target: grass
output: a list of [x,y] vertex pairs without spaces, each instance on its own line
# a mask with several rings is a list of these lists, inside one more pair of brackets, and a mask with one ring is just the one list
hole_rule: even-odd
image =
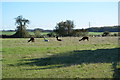
[[[13,32],[9,31],[0,31],[0,35],[11,35],[15,34],[14,30]],[[41,35],[48,34],[50,32],[42,32]],[[30,35],[34,35],[34,32],[29,32]]]
[[[104,33],[102,32],[90,32],[87,34],[92,35],[102,35]],[[118,34],[118,32],[110,32],[110,35]]]
[[45,42],[44,43],[43,38],[36,38],[35,41],[36,39],[35,43],[27,43],[28,38],[13,38],[5,39],[0,39],[0,41],[2,40],[2,52],[3,60],[2,58],[3,66],[3,72],[2,77],[5,78],[114,78],[119,76],[118,70],[120,66],[117,64],[119,64],[118,55],[118,48],[119,50],[118,43],[118,38],[116,37],[90,37],[90,41],[83,41],[79,42],[77,41],[81,38],[75,37],[62,37],[60,38],[64,41],[59,42],[54,38],[47,38],[51,41],[47,42]]
[[[8,32],[5,31],[1,32],[0,30],[0,35],[3,35],[1,34],[6,35],[13,35],[15,32],[6,31]],[[87,34],[92,35],[102,35],[104,33],[102,32],[90,32]],[[50,32],[42,32],[41,35],[45,35],[49,33]],[[110,34],[118,34],[118,32],[110,32]],[[30,35],[34,35],[34,32],[29,32]]]
[[102,35],[104,33],[102,32],[89,32],[89,35]]
[[7,31],[8,32],[4,31],[0,31],[0,35],[11,35],[15,34],[15,32]]

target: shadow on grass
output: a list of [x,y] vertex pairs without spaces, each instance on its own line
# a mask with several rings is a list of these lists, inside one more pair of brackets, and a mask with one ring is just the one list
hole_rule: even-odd
[[[83,50],[75,52],[75,51],[68,52],[64,53],[56,54],[58,55],[53,55],[49,57],[43,58],[28,59],[22,60],[25,62],[23,63],[18,63],[17,66],[26,65],[35,66],[33,65],[38,66],[50,66],[52,67],[43,68],[33,69],[35,70],[42,69],[46,69],[57,68],[69,66],[74,65],[81,64],[86,63],[84,64],[95,63],[112,63],[113,65],[114,72],[113,77],[115,77],[115,78],[119,76],[120,76],[119,74],[120,74],[116,66],[118,65],[116,64],[120,61],[119,54],[118,52],[120,48],[114,48],[110,49],[105,49],[89,50]],[[62,66],[51,66],[54,65],[59,65],[59,64]],[[33,70],[32,68],[31,70]]]

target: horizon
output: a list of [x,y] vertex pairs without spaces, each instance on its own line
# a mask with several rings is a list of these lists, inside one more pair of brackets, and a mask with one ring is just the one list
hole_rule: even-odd
[[[97,27],[88,27],[91,28],[102,28],[105,27],[103,28],[110,27],[115,27],[120,26],[118,25],[116,26],[109,26]],[[5,29],[1,30],[0,31],[11,31],[9,30],[13,31],[16,31],[16,29],[6,29],[4,30]],[[39,28],[36,28],[32,29],[25,29],[28,30],[32,30],[37,29],[48,30],[52,30],[50,29],[45,29]],[[80,28],[83,29],[89,29],[87,28]],[[76,29],[74,28],[73,28],[74,30]],[[78,29],[78,28],[77,27],[77,29]]]
[[99,27],[110,26],[114,26],[118,25],[118,2],[2,2],[2,27],[0,30],[15,30],[16,28],[15,21],[14,17],[15,18],[20,15],[21,15],[26,19],[30,20],[30,25],[29,23],[27,29],[32,29],[39,28],[47,30],[51,30],[55,29],[56,24],[62,21],[71,20],[74,22],[75,28],[76,29],[89,28],[89,21],[90,23],[90,27]]

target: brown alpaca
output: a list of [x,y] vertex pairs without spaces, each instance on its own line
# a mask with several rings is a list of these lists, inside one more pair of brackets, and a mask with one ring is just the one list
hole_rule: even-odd
[[60,38],[59,40],[57,35],[56,39],[57,37],[57,41],[62,41]]
[[35,41],[34,37],[31,37],[29,41],[28,39],[28,42],[33,41],[31,42],[35,42]]
[[80,41],[84,40],[82,41],[86,40],[89,41],[89,37],[84,37],[78,41]]

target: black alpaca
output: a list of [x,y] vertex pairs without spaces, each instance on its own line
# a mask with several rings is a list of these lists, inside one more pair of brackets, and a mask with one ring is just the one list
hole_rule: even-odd
[[31,37],[29,41],[28,39],[28,42],[33,41],[31,42],[35,42],[35,41],[34,37]]
[[86,40],[89,41],[89,37],[84,37],[78,41],[80,41],[84,40],[82,41]]
[[57,41],[63,41],[60,39],[58,39],[58,35],[57,37],[56,35]]

